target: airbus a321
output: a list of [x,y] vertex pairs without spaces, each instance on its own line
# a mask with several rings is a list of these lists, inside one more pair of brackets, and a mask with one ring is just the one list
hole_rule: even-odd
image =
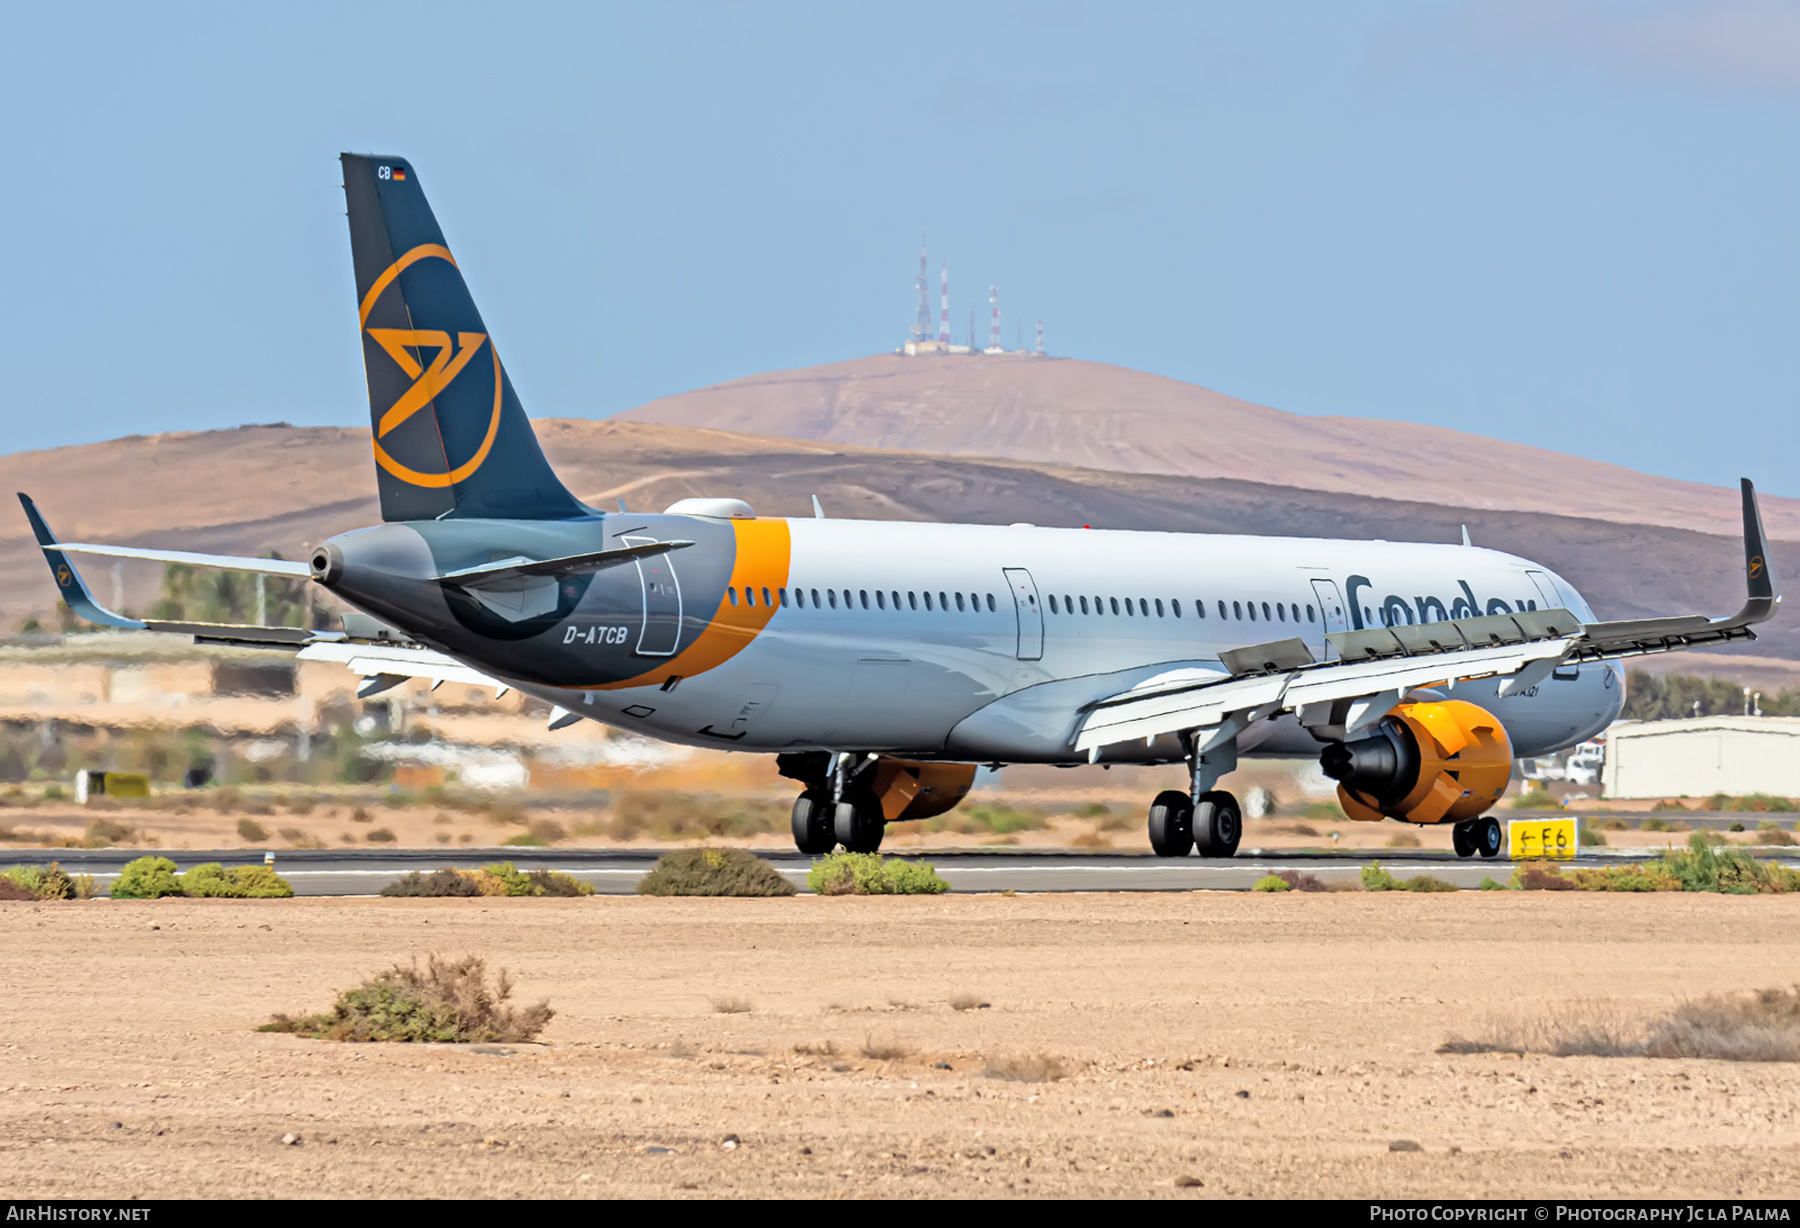
[[[980,764],[1186,764],[1191,787],[1159,793],[1148,805],[1149,844],[1162,856],[1232,857],[1243,830],[1238,800],[1217,786],[1245,755],[1317,755],[1350,819],[1451,825],[1459,854],[1497,856],[1503,836],[1490,811],[1508,786],[1513,762],[1584,742],[1616,719],[1624,699],[1620,657],[1750,640],[1778,605],[1753,488],[1742,483],[1747,600],[1737,615],[1600,622],[1566,579],[1524,557],[1463,545],[760,516],[737,498],[682,499],[659,514],[592,508],[571,494],[546,461],[412,166],[402,158],[344,154],[342,161],[382,522],[322,543],[305,563],[56,540],[29,498],[20,496],[66,602],[96,624],[192,634],[198,641],[283,647],[361,672],[365,698],[414,677],[510,686],[554,704],[553,727],[586,719],[681,744],[770,754],[801,790],[791,813],[794,844],[805,853],[878,850],[887,826],[942,814],[962,801]],[[138,621],[99,606],[66,556],[73,553],[156,560],[311,579],[352,608],[340,631]]]

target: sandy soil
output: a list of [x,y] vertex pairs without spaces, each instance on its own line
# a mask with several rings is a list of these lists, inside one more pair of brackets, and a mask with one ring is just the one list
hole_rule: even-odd
[[[1494,1017],[1592,1000],[1651,1013],[1686,995],[1792,982],[1800,899],[1723,897],[1243,895],[1184,895],[771,900],[187,901],[0,905],[0,1196],[1231,1196],[1793,1196],[1800,1188],[1800,1068],[1696,1061],[1451,1057],[1434,1052],[1447,1035]],[[252,1031],[273,1010],[310,1010],[390,961],[431,951],[482,953],[517,973],[521,999],[547,998],[558,1012],[541,1046],[498,1055],[443,1048],[338,1045]],[[1068,1066],[1067,1078],[1031,1083],[981,1076],[1006,1057],[1050,1057]],[[959,993],[990,1005],[955,1011]]]

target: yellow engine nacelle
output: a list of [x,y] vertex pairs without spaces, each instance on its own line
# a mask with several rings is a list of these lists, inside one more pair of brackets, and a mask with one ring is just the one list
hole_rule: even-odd
[[972,764],[917,762],[882,756],[872,769],[870,787],[886,821],[908,821],[934,817],[952,810],[969,793],[975,778],[976,766]]
[[1357,821],[1380,821],[1384,816],[1418,824],[1456,823],[1476,817],[1498,803],[1510,780],[1513,756],[1510,740],[1499,720],[1483,708],[1463,700],[1405,703],[1392,710],[1371,736],[1327,747],[1320,756],[1323,771],[1339,782],[1338,797],[1346,816]]

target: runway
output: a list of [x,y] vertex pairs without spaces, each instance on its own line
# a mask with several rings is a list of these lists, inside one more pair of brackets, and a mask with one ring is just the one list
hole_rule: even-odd
[[[1463,888],[1476,888],[1484,877],[1507,882],[1512,864],[1504,858],[1459,860],[1451,854],[1402,850],[1355,852],[1287,852],[1244,850],[1234,859],[1218,861],[1194,857],[1166,860],[1147,854],[1097,854],[1059,851],[1011,850],[906,854],[932,863],[956,892],[1177,892],[1203,890],[1248,890],[1257,879],[1279,870],[1295,870],[1329,881],[1354,881],[1367,863],[1378,860],[1399,878],[1426,873]],[[600,894],[629,895],[663,850],[625,850],[490,848],[449,851],[299,850],[277,852],[274,866],[300,896],[367,896],[412,869],[428,871],[447,866],[472,868],[498,860],[509,860],[522,869],[559,869],[592,884]],[[127,861],[143,855],[165,855],[183,869],[212,860],[231,866],[263,862],[261,850],[18,850],[2,859],[9,862],[60,861],[66,870],[110,882]],[[803,892],[811,858],[793,852],[757,851]],[[1595,865],[1647,860],[1661,851],[1645,849],[1584,856],[1572,864]]]

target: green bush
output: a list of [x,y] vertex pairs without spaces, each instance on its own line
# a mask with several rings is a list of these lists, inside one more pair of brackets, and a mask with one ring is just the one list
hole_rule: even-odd
[[544,1001],[522,1010],[505,1005],[513,987],[505,970],[500,972],[493,987],[488,986],[484,960],[474,955],[451,961],[431,954],[425,969],[396,966],[371,978],[361,986],[341,993],[331,1011],[311,1016],[277,1015],[258,1031],[285,1032],[325,1039],[358,1042],[469,1043],[524,1042],[534,1040],[555,1014]]
[[1404,880],[1395,878],[1377,861],[1363,867],[1360,875],[1363,888],[1367,891],[1404,891],[1426,893],[1460,890],[1452,884],[1427,875],[1420,875]]
[[1655,865],[1663,873],[1679,882],[1683,890],[1743,894],[1785,893],[1800,888],[1800,873],[1779,864],[1758,861],[1739,847],[1714,847],[1701,832],[1690,836],[1688,850],[1669,850]]
[[511,861],[487,864],[481,870],[504,889],[492,894],[501,894],[510,897],[527,897],[535,894],[530,876],[518,870]]
[[1502,884],[1491,877],[1484,877],[1478,885],[1478,890],[1485,891],[1506,890],[1515,889],[1506,884]]
[[661,896],[727,896],[774,897],[795,895],[796,889],[767,862],[742,849],[728,848],[699,848],[674,851],[664,855],[637,885],[638,894]]
[[501,841],[503,846],[514,847],[531,847],[536,848],[547,847],[546,841],[534,835],[528,834],[518,834]]
[[808,886],[819,895],[879,894],[938,894],[949,890],[949,886],[929,863],[904,861],[897,858],[885,858],[880,855],[837,852],[818,860],[808,873]]
[[236,866],[226,870],[220,863],[203,863],[180,875],[178,881],[183,895],[198,898],[291,898],[294,894],[291,885],[266,865]]
[[380,895],[387,897],[477,897],[483,894],[471,876],[447,868],[435,871],[427,875],[415,869],[381,889]]
[[9,892],[9,898],[44,900],[85,899],[92,897],[98,892],[93,877],[87,875],[69,876],[55,861],[45,866],[17,865],[0,872],[0,881],[16,889],[16,893]]
[[239,837],[245,841],[254,843],[266,841],[269,836],[268,830],[251,818],[246,817],[238,820],[236,827]]
[[1286,892],[1292,889],[1289,883],[1278,875],[1272,873],[1255,881],[1251,889],[1255,892]]
[[154,856],[144,856],[127,863],[110,888],[109,895],[115,899],[151,899],[184,894],[177,878],[175,864],[166,858]]

